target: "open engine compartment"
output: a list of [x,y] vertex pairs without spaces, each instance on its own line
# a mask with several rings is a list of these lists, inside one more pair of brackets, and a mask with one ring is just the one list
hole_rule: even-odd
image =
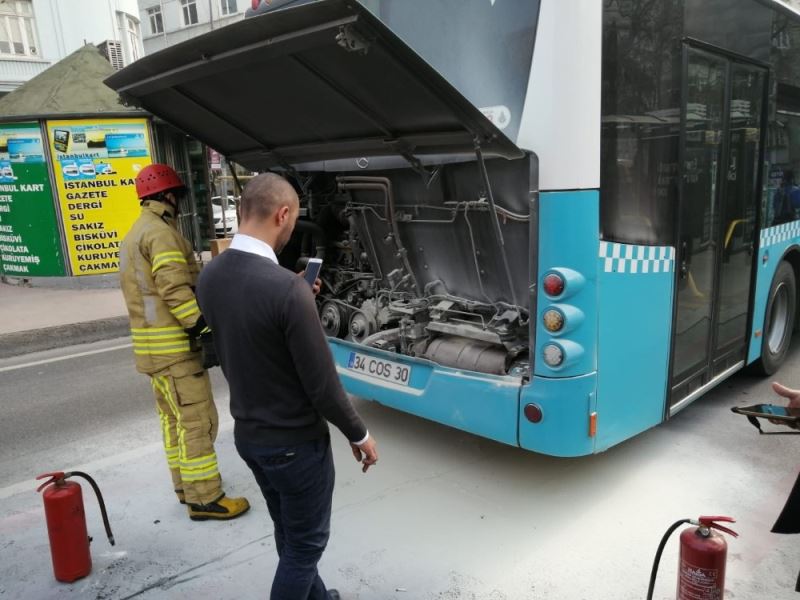
[[[535,264],[536,233],[535,202],[535,157],[527,156],[521,159],[485,161],[487,178],[481,177],[480,162],[474,161],[435,166],[426,176],[411,168],[353,172],[315,172],[302,174],[301,211],[293,238],[281,254],[280,262],[290,269],[302,268],[310,256],[322,258],[322,290],[317,299],[322,324],[326,335],[468,371],[528,378],[533,326],[530,320],[532,282],[536,281]],[[489,198],[485,182],[488,177],[493,197]]]

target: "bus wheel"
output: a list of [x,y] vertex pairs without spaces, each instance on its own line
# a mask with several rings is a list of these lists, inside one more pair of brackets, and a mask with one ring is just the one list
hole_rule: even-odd
[[755,366],[757,371],[764,375],[770,375],[777,371],[784,361],[789,347],[793,331],[796,312],[796,280],[793,268],[788,262],[782,260],[773,278],[769,293],[764,324],[761,357]]

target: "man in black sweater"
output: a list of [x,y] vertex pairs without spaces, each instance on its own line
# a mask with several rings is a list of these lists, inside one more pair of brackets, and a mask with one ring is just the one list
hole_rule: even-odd
[[279,560],[270,595],[271,600],[338,600],[339,594],[334,590],[327,590],[316,569],[329,537],[334,472],[327,421],[333,423],[349,440],[356,460],[363,463],[363,472],[378,461],[377,446],[343,390],[318,317],[313,294],[319,291],[319,281],[313,291],[304,278],[279,266],[276,257],[291,237],[299,212],[299,200],[292,186],[276,174],[262,174],[250,181],[241,197],[241,225],[228,250],[216,257],[202,272],[197,287],[197,300],[213,333],[220,364],[229,384],[231,412],[235,420],[234,437],[239,454],[253,472],[265,498],[275,529],[275,539]]

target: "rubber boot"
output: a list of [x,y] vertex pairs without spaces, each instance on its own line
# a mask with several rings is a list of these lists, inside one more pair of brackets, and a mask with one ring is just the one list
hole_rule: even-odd
[[187,503],[188,511],[191,520],[197,521],[214,520],[229,520],[237,518],[249,510],[250,506],[246,498],[230,498],[224,495],[215,501],[207,504],[195,504]]

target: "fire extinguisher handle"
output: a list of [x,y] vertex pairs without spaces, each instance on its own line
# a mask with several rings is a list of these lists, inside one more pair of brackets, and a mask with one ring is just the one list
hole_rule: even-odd
[[715,523],[710,525],[711,528],[721,531],[730,535],[734,537],[738,537],[739,535],[738,533],[729,528],[728,528]]
[[65,479],[65,472],[52,472],[41,474],[36,477],[36,480],[40,480],[46,478],[51,478],[45,482],[38,486],[36,491],[40,492],[46,487],[52,483],[56,483]]
[[698,519],[700,525],[721,531],[738,538],[738,533],[726,527],[719,524],[718,522],[724,522],[733,523],[737,522],[733,518],[725,516],[700,516]]

